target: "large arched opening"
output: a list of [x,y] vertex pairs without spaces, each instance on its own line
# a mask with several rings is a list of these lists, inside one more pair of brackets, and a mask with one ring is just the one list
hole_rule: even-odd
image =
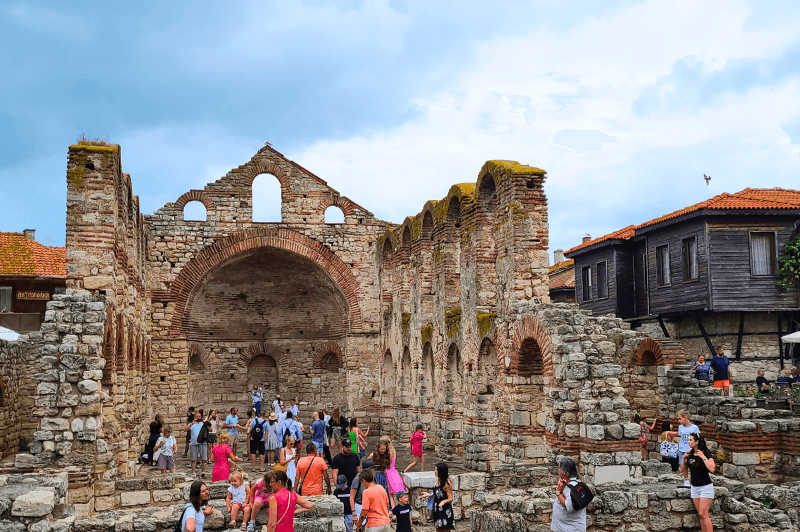
[[[202,366],[189,360],[190,375],[198,398],[196,406],[223,407],[233,397],[241,397],[243,404],[254,386],[261,386],[266,398],[279,394],[308,402],[315,408],[339,396],[342,388],[341,353],[336,343],[345,337],[349,329],[349,310],[348,301],[341,288],[318,263],[299,254],[275,247],[256,247],[229,257],[207,271],[188,295],[181,325],[182,336],[192,344],[201,345],[208,354]],[[254,352],[251,345],[269,346]],[[278,360],[286,360],[288,364],[278,364]]]

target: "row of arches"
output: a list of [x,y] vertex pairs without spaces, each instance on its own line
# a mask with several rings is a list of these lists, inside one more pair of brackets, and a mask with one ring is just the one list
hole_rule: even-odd
[[[437,204],[430,202],[426,203],[422,213],[422,219],[417,239],[424,246],[428,246],[435,238],[435,233],[440,232],[444,233],[445,239],[455,236],[454,231],[462,227],[464,213],[464,207],[472,198],[456,185],[451,191],[445,212],[441,222],[437,221],[436,210],[442,208]],[[414,222],[408,218],[404,222],[401,238],[396,246],[393,241],[391,233],[386,232],[382,253],[385,261],[393,258],[393,254],[398,253],[406,257],[410,252],[413,238],[411,228]],[[476,197],[478,206],[484,211],[493,212],[497,209],[498,203],[496,185],[493,175],[486,173],[478,183]]]
[[[256,343],[239,349],[238,359],[225,358],[224,353],[231,353],[226,345],[213,345],[205,346],[199,342],[191,342],[188,347],[188,377],[191,403],[207,407],[219,408],[228,402],[230,395],[245,397],[254,386],[260,386],[266,398],[271,398],[277,394],[286,395],[316,404],[325,404],[339,397],[343,388],[343,378],[341,352],[322,346],[313,355],[313,366],[309,376],[285,369],[292,367],[290,355],[287,350],[273,343]],[[313,386],[303,385],[303,377],[312,376]]]

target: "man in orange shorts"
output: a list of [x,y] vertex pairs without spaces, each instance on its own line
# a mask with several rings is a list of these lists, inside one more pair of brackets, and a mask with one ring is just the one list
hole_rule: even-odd
[[718,389],[722,388],[723,396],[728,396],[731,383],[729,368],[729,360],[724,354],[724,350],[720,347],[715,355],[710,362],[709,365],[713,373],[713,378],[714,388]]

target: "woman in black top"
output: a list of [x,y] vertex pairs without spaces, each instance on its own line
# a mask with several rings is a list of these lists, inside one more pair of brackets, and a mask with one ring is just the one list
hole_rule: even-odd
[[449,476],[448,468],[445,463],[439,462],[435,469],[435,473],[438,483],[431,494],[424,492],[420,494],[420,498],[426,498],[431,495],[434,499],[433,514],[434,526],[438,532],[454,529],[454,515],[452,507],[453,495],[453,488]]
[[148,457],[146,463],[147,465],[154,466],[156,462],[153,460],[154,448],[161,434],[161,431],[164,425],[163,418],[159,412],[155,417],[153,422],[150,423],[149,427],[150,433],[148,442],[145,448],[145,453]]
[[704,439],[699,433],[691,433],[689,437],[690,450],[686,452],[681,464],[682,471],[689,470],[691,482],[691,496],[699,517],[702,532],[712,532],[712,524],[709,514],[709,510],[712,504],[714,496],[714,488],[710,476],[715,470],[715,463],[709,452]]

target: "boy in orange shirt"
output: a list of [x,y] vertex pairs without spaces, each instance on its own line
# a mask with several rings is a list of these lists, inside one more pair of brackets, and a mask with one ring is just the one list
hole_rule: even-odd
[[362,530],[366,529],[366,532],[390,532],[389,503],[387,492],[383,487],[374,483],[374,476],[371,469],[366,469],[360,473],[362,483],[367,486],[362,495],[362,504],[361,513],[357,529]]

